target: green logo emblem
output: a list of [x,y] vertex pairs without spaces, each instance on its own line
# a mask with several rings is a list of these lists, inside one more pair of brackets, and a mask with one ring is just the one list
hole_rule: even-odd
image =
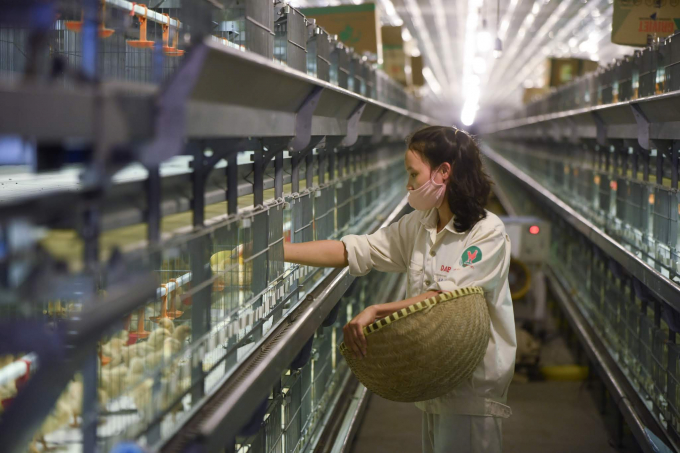
[[480,249],[475,246],[471,246],[464,251],[461,257],[460,263],[462,267],[466,267],[482,260],[482,253]]

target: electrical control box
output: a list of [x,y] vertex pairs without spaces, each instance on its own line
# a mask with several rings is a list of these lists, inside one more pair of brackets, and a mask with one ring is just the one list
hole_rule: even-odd
[[512,257],[526,264],[537,263],[542,263],[548,260],[550,250],[551,238],[550,223],[544,220],[533,217],[500,217],[505,225],[506,231],[511,241],[511,251]]

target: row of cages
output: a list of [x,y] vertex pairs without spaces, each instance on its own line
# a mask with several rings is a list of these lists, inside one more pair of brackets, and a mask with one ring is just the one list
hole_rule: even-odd
[[[405,88],[381,70],[374,58],[359,54],[349,47],[290,5],[270,0],[252,0],[228,3],[224,8],[210,10],[202,16],[196,14],[194,6],[169,8],[178,2],[161,2],[160,7],[149,8],[146,2],[130,2],[123,0],[100,0],[98,33],[94,35],[96,52],[96,73],[100,80],[120,80],[156,84],[160,83],[175,72],[195,36],[208,36],[213,42],[229,47],[258,54],[278,63],[366,97],[420,113],[419,101],[406,93]],[[84,21],[80,2],[61,2],[53,23],[46,29],[37,31],[26,26],[22,28],[0,21],[0,79],[19,79],[36,75],[68,81],[68,75],[78,73],[83,66],[83,46],[88,46],[82,33]],[[32,51],[37,42],[41,44],[40,51]],[[27,16],[39,13],[29,10]],[[41,32],[40,40],[35,38]]]
[[550,220],[553,238],[549,263],[554,272],[567,284],[567,288],[594,330],[607,347],[609,352],[642,398],[650,412],[654,414],[670,435],[674,442],[680,441],[680,345],[676,334],[680,329],[680,313],[658,298],[647,288],[553,210],[543,205],[534,204],[534,198],[508,175],[502,169],[495,173],[501,176],[502,184],[508,196],[514,200],[513,205],[521,206],[521,213],[535,215]]
[[542,98],[530,103],[518,113],[518,117],[529,117],[627,101],[644,98],[680,90],[680,32],[667,38],[657,38],[647,47],[612,63],[553,90]]
[[[294,364],[296,368],[286,371],[280,382],[248,423],[241,436],[236,439],[235,453],[295,453],[305,451],[311,446],[323,425],[324,418],[328,416],[337,401],[344,380],[350,372],[345,361],[341,357],[338,346],[343,338],[343,326],[366,307],[376,301],[375,296],[369,288],[384,285],[389,278],[385,273],[375,274],[356,280],[333,310],[338,313],[335,319],[327,319],[317,331],[312,341],[311,358],[305,365]],[[377,299],[384,298],[387,294],[378,294]]]
[[606,147],[598,145],[560,145],[507,143],[493,145],[503,151],[504,155],[558,197],[669,279],[680,284],[680,235],[678,229],[678,221],[680,214],[680,197],[677,185],[677,170],[673,170],[671,154],[679,152],[674,148],[661,152],[640,153],[634,147]]
[[[97,347],[96,385],[99,402],[85,408],[83,396],[89,381],[77,373],[33,437],[44,449],[58,447],[74,451],[93,451],[83,444],[82,420],[97,419],[97,442],[101,451],[108,451],[119,442],[130,438],[150,447],[167,440],[198,405],[254,350],[262,339],[302,301],[330,271],[284,263],[283,243],[340,238],[343,234],[364,232],[368,225],[394,207],[404,196],[402,158],[391,158],[361,165],[349,173],[263,203],[189,234],[183,234],[153,246],[122,254],[126,276],[152,274],[160,283],[153,298],[121,319],[111,320],[110,328],[103,332]],[[337,365],[334,352],[345,317],[343,309],[331,333],[318,332],[314,343],[317,354],[313,364],[282,376],[282,389],[267,400],[267,412],[271,417],[269,429],[278,430],[279,448],[258,438],[240,441],[239,451],[250,451],[246,445],[263,445],[251,451],[296,451],[322,407],[322,390],[333,391],[326,385]],[[68,291],[44,291],[47,297],[35,299],[3,298],[0,316],[3,321],[38,320],[50,331],[58,331],[61,324],[78,318],[88,294],[77,285]],[[7,410],[30,376],[34,352],[0,356],[0,410]],[[26,264],[17,259],[3,267],[3,295],[14,289],[7,286],[23,272]],[[95,293],[104,293],[126,282],[104,274],[95,283]],[[312,381],[312,408],[290,410],[293,399],[308,394]],[[294,442],[293,431],[278,425],[296,423],[301,432]]]

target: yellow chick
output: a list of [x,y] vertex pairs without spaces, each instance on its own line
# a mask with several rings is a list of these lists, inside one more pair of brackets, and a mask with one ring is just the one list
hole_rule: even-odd
[[107,394],[108,398],[117,398],[127,386],[127,382],[128,368],[122,364],[116,367],[103,367],[101,371],[101,387]]
[[174,324],[172,320],[168,318],[163,318],[158,321],[158,326],[161,328],[168,330],[171,334],[174,332],[175,328]]
[[138,411],[144,420],[145,419],[151,417],[151,412],[146,410],[150,406],[152,399],[153,379],[147,378],[132,389],[131,394],[133,400]]
[[182,344],[184,344],[187,339],[191,334],[191,329],[190,325],[186,324],[183,325],[176,328],[174,333],[173,333],[172,337],[177,340]]
[[165,354],[163,349],[159,351],[154,351],[145,357],[145,364],[148,369],[153,369],[160,365],[164,358]]
[[145,372],[145,368],[144,359],[137,357],[131,359],[129,368],[127,382],[128,380],[128,385],[134,385],[141,380]]
[[164,340],[172,335],[170,333],[167,329],[160,328],[153,331],[148,337],[147,342],[154,350],[159,350],[163,348]]
[[67,399],[63,393],[62,395],[58,400],[52,412],[45,420],[37,432],[34,438],[38,439],[43,447],[43,451],[49,451],[45,441],[44,436],[54,431],[55,431],[68,424],[72,416],[72,409]]
[[146,342],[138,342],[127,347],[123,347],[121,354],[126,365],[129,365],[131,360],[136,357],[142,358],[153,351],[153,348]]
[[74,427],[80,426],[78,424],[78,416],[80,416],[82,411],[83,393],[83,383],[79,381],[72,381],[68,386],[66,391],[67,403],[71,408],[72,420],[71,426]]

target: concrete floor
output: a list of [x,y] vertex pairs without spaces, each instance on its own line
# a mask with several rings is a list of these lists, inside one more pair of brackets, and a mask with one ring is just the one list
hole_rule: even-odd
[[[504,453],[592,453],[604,453],[618,451],[609,445],[608,434],[591,395],[586,389],[582,382],[533,382],[528,384],[513,383],[509,393],[509,403],[513,411],[513,416],[503,422]],[[395,452],[416,453],[421,451],[421,412],[412,404],[394,403],[373,395],[370,402],[362,425],[355,439],[352,453],[390,453]]]

